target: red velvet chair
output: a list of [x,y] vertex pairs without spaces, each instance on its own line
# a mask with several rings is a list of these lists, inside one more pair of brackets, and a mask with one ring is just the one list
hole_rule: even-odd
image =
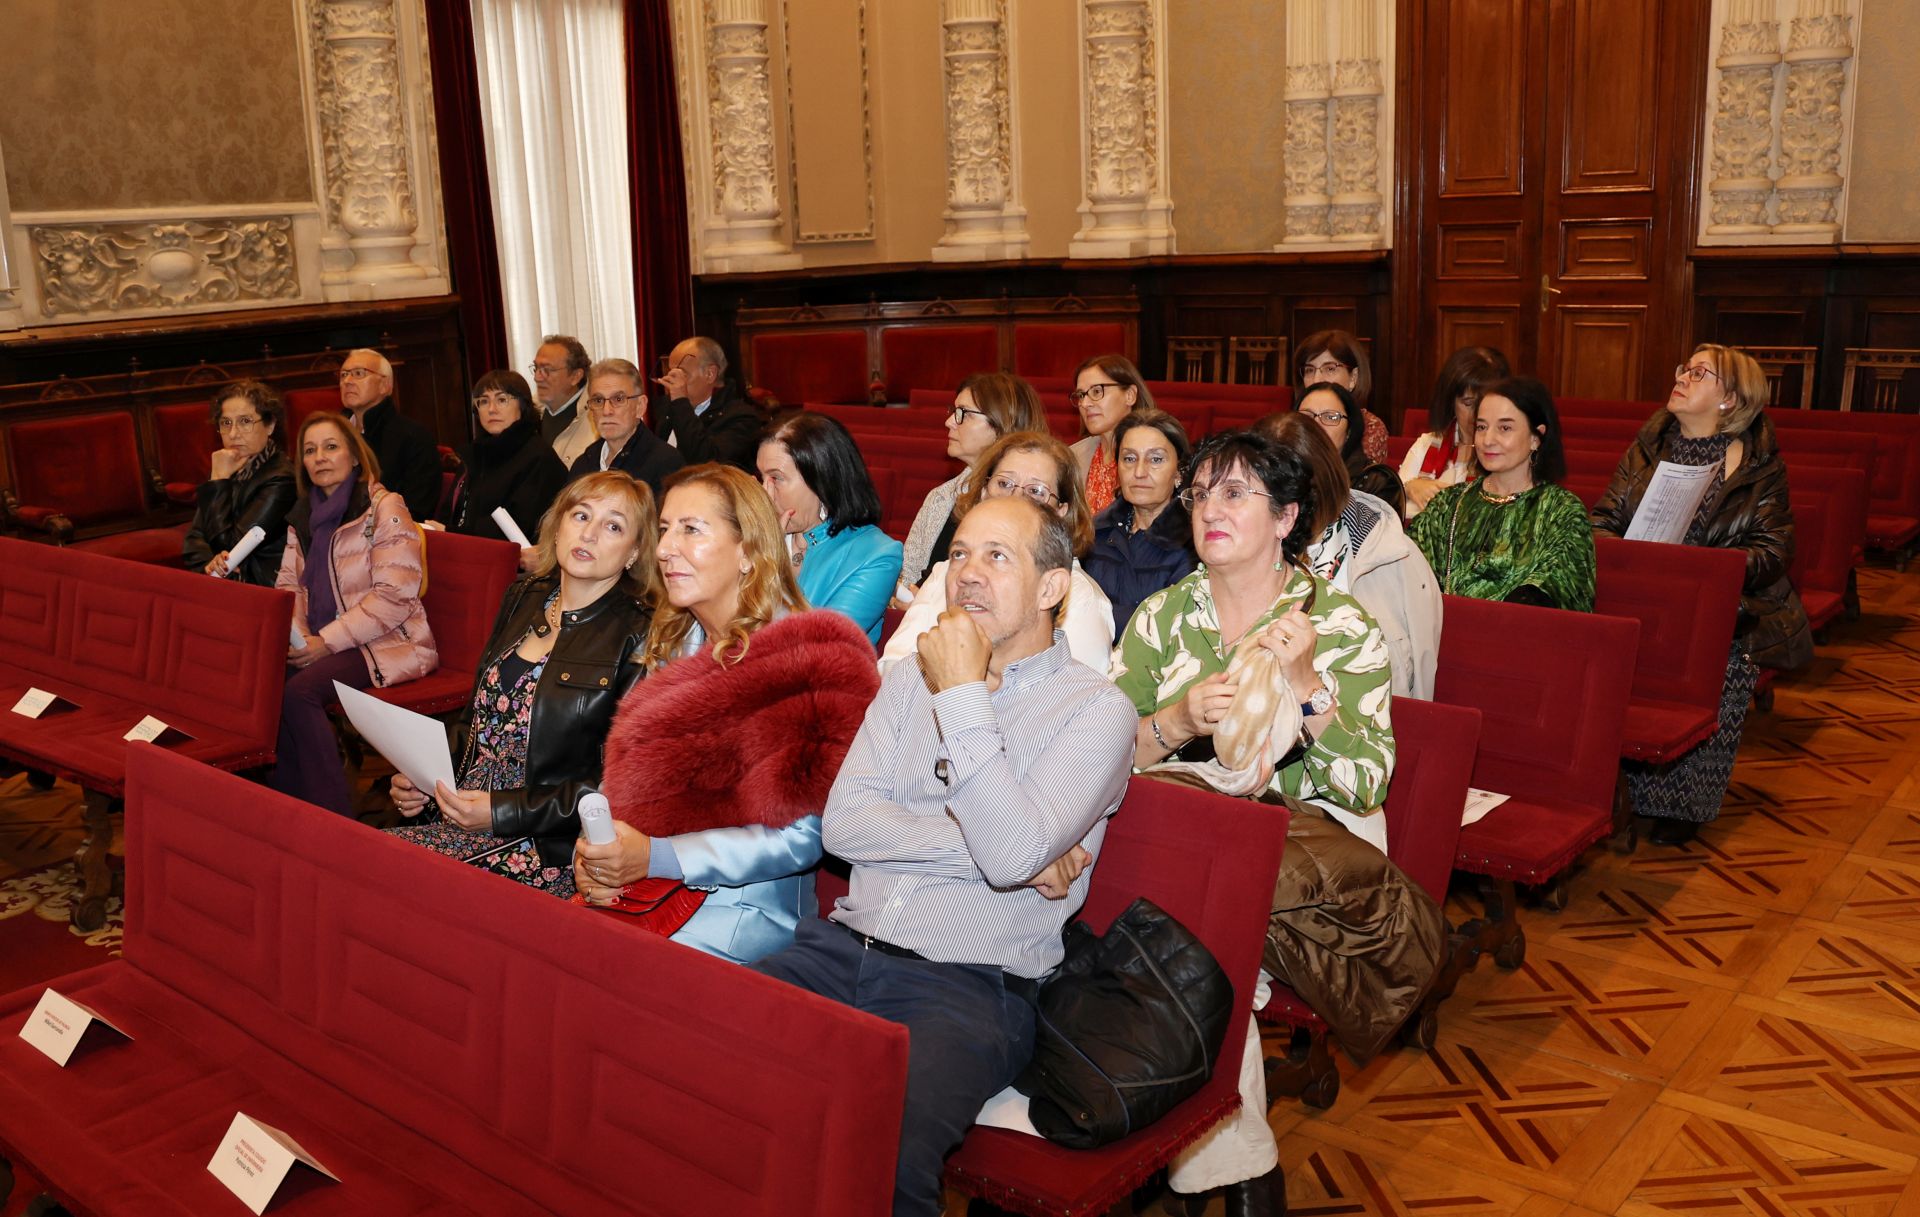
[[871,376],[866,333],[860,329],[757,334],[753,337],[751,378],[755,386],[769,391],[783,406],[824,403],[863,405],[868,402]]
[[1023,377],[1071,377],[1082,362],[1089,358],[1115,352],[1133,355],[1127,350],[1125,325],[1120,322],[1021,322],[1014,325],[1014,372]]
[[[1136,776],[1109,827],[1080,918],[1101,931],[1138,896],[1148,896],[1205,941],[1232,982],[1241,1009],[1250,1004],[1263,948],[1272,887],[1284,845],[1287,814],[1282,810]],[[948,1161],[946,1181],[951,1188],[1014,1212],[1040,1217],[1099,1214],[1123,1200],[1194,1139],[1239,1107],[1237,1083],[1245,1026],[1237,1018],[1230,1024],[1215,1071],[1204,1087],[1156,1123],[1099,1150],[1072,1150],[1034,1136],[976,1125]]]
[[439,655],[439,669],[414,681],[368,690],[373,696],[422,714],[434,715],[460,709],[471,695],[482,651],[508,587],[517,576],[518,551],[510,542],[431,530],[425,534],[427,590],[422,600]]
[[152,414],[159,474],[167,501],[190,506],[195,503],[197,487],[210,477],[212,452],[223,445],[210,420],[207,406],[198,402],[156,407]]
[[1792,453],[1800,436],[1807,433],[1853,433],[1869,435],[1876,444],[1876,459],[1869,491],[1868,544],[1893,554],[1897,568],[1904,571],[1920,533],[1920,415],[1824,411],[1770,410],[1783,453]]
[[1001,368],[997,331],[993,325],[891,326],[880,331],[882,378],[887,402],[905,402],[914,388],[952,390],[969,375]]
[[1476,953],[1492,953],[1501,967],[1516,968],[1524,958],[1526,941],[1515,910],[1516,884],[1539,886],[1555,883],[1588,847],[1609,835],[1633,669],[1622,657],[1635,654],[1641,626],[1631,619],[1446,596],[1435,700],[1479,709],[1484,715],[1471,785],[1511,797],[1484,818],[1462,829],[1454,868],[1480,876],[1485,915],[1461,927]]
[[[1805,551],[1794,580],[1812,627],[1823,641],[1827,625],[1851,610],[1854,566],[1862,558],[1868,529],[1868,485],[1855,469],[1807,464],[1802,458],[1788,458],[1789,492],[1795,515],[1795,546],[1797,558]],[[1817,499],[1824,500],[1817,512],[1802,512]]]
[[321,411],[345,413],[337,386],[289,389],[283,395],[286,416],[287,438],[285,444],[291,459],[298,461],[297,438],[307,417]]
[[[1385,806],[1389,859],[1444,907],[1482,720],[1479,710],[1410,698],[1397,698],[1392,705],[1396,760]],[[1287,1056],[1269,1059],[1267,1076],[1270,1102],[1298,1096],[1310,1106],[1324,1110],[1336,1100],[1341,1081],[1332,1056],[1327,1023],[1288,986],[1275,981],[1268,1005],[1258,1015],[1263,1022],[1292,1030]],[[1402,1033],[1403,1042],[1425,1049],[1437,1041],[1438,1007],[1464,967],[1449,963]]]
[[6,441],[11,487],[4,498],[7,520],[14,529],[50,539],[57,544],[75,543],[75,548],[142,563],[179,567],[185,527],[152,527],[158,518],[153,503],[160,490],[157,476],[142,466],[133,416],[123,411],[17,423],[8,428]]

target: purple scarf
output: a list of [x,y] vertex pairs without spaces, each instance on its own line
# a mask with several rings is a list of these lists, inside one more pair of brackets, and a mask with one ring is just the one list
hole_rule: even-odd
[[303,582],[308,592],[308,630],[315,633],[337,618],[339,612],[331,571],[331,545],[334,534],[342,522],[352,498],[358,471],[357,467],[349,470],[346,479],[329,495],[319,487],[309,488],[310,528],[310,547],[303,573]]

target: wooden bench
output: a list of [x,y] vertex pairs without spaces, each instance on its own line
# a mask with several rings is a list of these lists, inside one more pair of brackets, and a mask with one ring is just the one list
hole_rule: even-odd
[[274,757],[293,604],[292,593],[13,539],[0,541],[0,701],[10,708],[30,686],[48,690],[76,708],[48,712],[38,719],[0,712],[0,754],[30,768],[71,780],[84,790],[87,837],[77,857],[86,887],[72,914],[75,926],[89,931],[103,925],[112,882],[107,853],[111,835],[110,812],[123,793],[128,746],[121,736],[150,714],[186,736],[169,744],[171,751],[221,769],[238,770],[269,764]]

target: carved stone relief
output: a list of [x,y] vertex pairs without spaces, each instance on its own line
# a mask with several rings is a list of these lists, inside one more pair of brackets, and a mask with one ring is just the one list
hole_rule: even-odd
[[1329,155],[1332,193],[1328,227],[1335,241],[1377,242],[1381,234],[1382,198],[1378,188],[1379,166],[1378,126],[1381,97],[1384,91],[1382,65],[1378,50],[1376,0],[1341,0],[1339,32],[1340,57],[1335,61],[1331,94],[1331,139]]
[[29,226],[28,233],[42,314],[48,318],[140,310],[177,309],[252,301],[292,300],[301,296],[290,216],[230,221],[214,219],[111,225]]
[[1284,248],[1298,245],[1385,244],[1380,137],[1384,108],[1383,12],[1377,0],[1286,0],[1287,62],[1284,86],[1286,125],[1283,168]]
[[[1845,182],[1838,171],[1847,132],[1842,103],[1847,77],[1846,61],[1852,57],[1851,18],[1845,13],[1845,0],[1802,0],[1803,13],[1791,22],[1785,72],[1785,96],[1780,129],[1781,176],[1777,184],[1777,233],[1802,234],[1824,240],[1837,240],[1840,232],[1839,199]],[[1830,9],[1825,12],[1807,12],[1816,6]]]
[[1083,177],[1086,200],[1081,206],[1082,227],[1068,246],[1073,257],[1130,256],[1173,251],[1172,202],[1166,197],[1161,139],[1166,102],[1166,82],[1160,59],[1164,41],[1164,0],[1082,0]]
[[782,233],[782,214],[776,176],[774,117],[769,69],[768,18],[766,0],[705,0],[701,8],[706,117],[706,166],[710,174],[702,255],[706,270],[768,269],[799,265]]
[[1023,257],[1029,240],[1015,192],[1009,71],[1009,36],[1006,0],[943,0],[943,46],[948,183],[947,205],[943,215],[948,228],[931,255],[937,261]]

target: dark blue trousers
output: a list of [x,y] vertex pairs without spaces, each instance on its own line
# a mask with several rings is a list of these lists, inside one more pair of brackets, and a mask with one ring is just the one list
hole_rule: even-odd
[[761,960],[755,967],[764,973],[908,1028],[910,1035],[908,1073],[894,1193],[894,1217],[936,1217],[941,1212],[943,1160],[965,1135],[986,1099],[1004,1089],[1027,1064],[1033,1052],[1035,1014],[1031,1005],[1007,987],[1003,971],[994,966],[940,963],[896,957],[868,948],[840,927],[816,918],[800,921],[793,946]]

